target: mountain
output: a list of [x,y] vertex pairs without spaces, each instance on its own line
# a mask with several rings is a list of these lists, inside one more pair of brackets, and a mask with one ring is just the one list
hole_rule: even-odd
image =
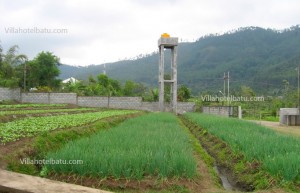
[[[283,80],[288,80],[292,87],[297,85],[297,73],[295,69],[300,63],[300,28],[298,25],[284,30],[265,29],[257,27],[249,27],[243,28],[220,35],[209,35],[199,38],[196,42],[186,43],[180,43],[178,47],[178,84],[185,84],[192,89],[194,94],[201,92],[208,91],[215,93],[223,89],[223,76],[224,72],[230,71],[230,85],[231,89],[236,89],[242,85],[250,86],[257,92],[263,94],[272,94],[273,91],[283,89]],[[157,86],[158,72],[158,52],[133,60],[127,60],[106,64],[106,73],[111,77],[121,81],[132,80],[153,86]],[[64,65],[60,67],[62,73],[60,78],[66,78],[71,76],[81,79],[85,79],[90,75],[96,75],[103,72],[103,65],[93,65],[86,67],[75,67]],[[169,58],[166,58],[166,64],[169,64]]]

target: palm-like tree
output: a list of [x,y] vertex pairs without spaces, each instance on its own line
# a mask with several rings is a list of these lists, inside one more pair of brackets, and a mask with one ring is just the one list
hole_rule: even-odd
[[17,67],[25,63],[28,59],[26,55],[22,54],[18,54],[18,49],[20,48],[16,45],[12,46],[12,48],[11,46],[5,54],[3,54],[3,50],[1,46],[0,47],[0,85],[2,86],[6,86],[10,87],[17,86],[19,81],[19,77],[16,76]]

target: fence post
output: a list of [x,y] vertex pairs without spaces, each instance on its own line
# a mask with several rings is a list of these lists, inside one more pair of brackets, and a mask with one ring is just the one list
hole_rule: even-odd
[[242,119],[242,111],[241,106],[238,106],[238,118],[241,119]]

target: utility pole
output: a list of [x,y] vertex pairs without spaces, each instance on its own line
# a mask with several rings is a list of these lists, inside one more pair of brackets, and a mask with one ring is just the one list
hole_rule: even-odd
[[298,114],[300,114],[299,110],[300,112],[300,95],[299,84],[299,80],[300,76],[299,78],[300,74],[299,76],[300,72],[299,71],[300,71],[299,67],[300,69],[300,67],[299,65],[297,69],[298,69]]
[[27,69],[26,62],[27,64],[27,60],[25,60],[24,65],[24,84],[23,82],[24,86],[24,93],[26,90],[26,69],[27,71],[26,67]]
[[224,84],[223,95],[226,96],[226,75],[224,71],[224,78],[223,76],[224,80]]
[[224,82],[224,88],[223,89],[224,97],[226,97],[226,79],[227,81],[227,103],[229,107],[230,101],[229,102],[230,97],[229,86],[230,86],[229,82],[230,80],[228,79],[230,79],[229,75],[229,71],[228,71],[226,76],[226,72],[224,72],[224,78],[223,76]]
[[104,62],[104,65],[103,74],[106,75],[106,64]]
[[230,99],[229,101],[230,97],[229,86],[230,77],[229,74],[229,70],[227,75],[228,87],[228,107],[230,103]]

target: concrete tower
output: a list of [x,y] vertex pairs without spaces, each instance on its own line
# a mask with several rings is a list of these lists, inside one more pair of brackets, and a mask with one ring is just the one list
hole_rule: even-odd
[[[165,111],[164,102],[164,84],[167,83],[171,84],[171,104],[172,112],[177,113],[177,52],[178,38],[176,37],[172,37],[171,38],[169,34],[163,33],[158,41],[160,59],[159,57],[159,81],[158,79],[159,85],[159,105],[160,111]],[[164,50],[166,49],[171,49],[171,80],[165,80],[164,77]]]

